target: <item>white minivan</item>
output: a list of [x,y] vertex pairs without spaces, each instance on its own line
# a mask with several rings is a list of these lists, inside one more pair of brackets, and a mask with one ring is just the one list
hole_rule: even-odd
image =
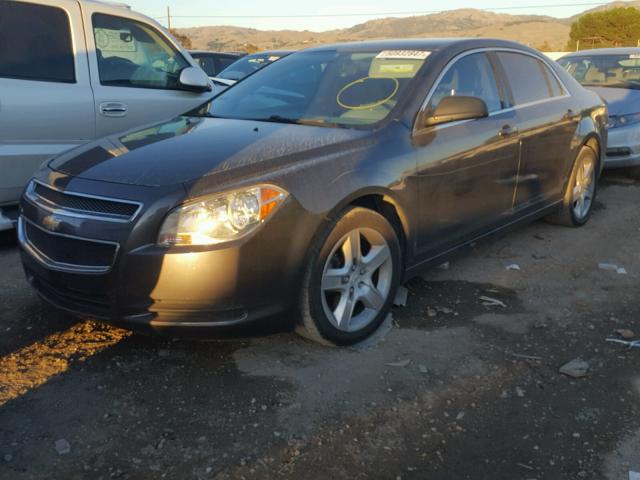
[[91,140],[144,124],[173,117],[203,103],[213,95],[211,81],[190,56],[165,29],[152,19],[132,11],[125,5],[88,0],[0,0],[0,230],[12,227],[7,212],[17,204],[23,188],[30,177],[46,159]]

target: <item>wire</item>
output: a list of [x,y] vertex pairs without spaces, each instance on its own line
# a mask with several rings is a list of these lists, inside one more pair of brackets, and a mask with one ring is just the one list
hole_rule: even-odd
[[[325,14],[302,14],[280,15],[171,15],[171,19],[180,18],[188,18],[192,19],[199,18],[243,19],[268,18],[278,19],[281,18],[322,18],[345,17],[363,17],[368,16],[372,17],[400,15],[422,15],[438,13],[442,13],[456,10],[426,10],[424,11],[399,11],[391,12],[347,13]],[[505,11],[538,8],[553,8],[572,7],[595,6],[602,6],[611,2],[601,1],[599,2],[573,3],[534,5],[503,7],[475,7],[473,8],[479,10],[500,11]],[[157,19],[167,19],[166,15],[153,18]]]

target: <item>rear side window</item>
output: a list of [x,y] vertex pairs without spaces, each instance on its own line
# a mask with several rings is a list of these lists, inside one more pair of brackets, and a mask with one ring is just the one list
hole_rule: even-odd
[[69,18],[61,8],[2,0],[0,4],[0,77],[5,77],[44,81],[70,83],[75,83],[75,69]]
[[563,91],[561,86],[556,78],[546,65],[542,61],[531,56],[517,53],[507,52],[498,52],[497,55],[502,65],[509,82],[513,94],[515,105],[519,105],[547,99],[562,95]]
[[442,99],[448,96],[468,96],[480,98],[486,103],[489,112],[494,112],[502,109],[501,98],[492,66],[487,57],[484,53],[477,53],[462,57],[447,71],[432,95],[429,108],[434,111]]

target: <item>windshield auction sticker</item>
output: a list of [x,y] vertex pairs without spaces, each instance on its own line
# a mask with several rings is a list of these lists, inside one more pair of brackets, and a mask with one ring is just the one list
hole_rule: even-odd
[[375,58],[382,59],[405,59],[424,60],[432,53],[428,51],[410,50],[387,50],[385,51],[381,51]]

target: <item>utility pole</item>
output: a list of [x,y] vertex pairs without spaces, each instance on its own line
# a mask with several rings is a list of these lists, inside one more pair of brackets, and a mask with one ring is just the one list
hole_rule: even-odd
[[171,21],[170,6],[167,6],[167,21],[168,29],[171,30]]

